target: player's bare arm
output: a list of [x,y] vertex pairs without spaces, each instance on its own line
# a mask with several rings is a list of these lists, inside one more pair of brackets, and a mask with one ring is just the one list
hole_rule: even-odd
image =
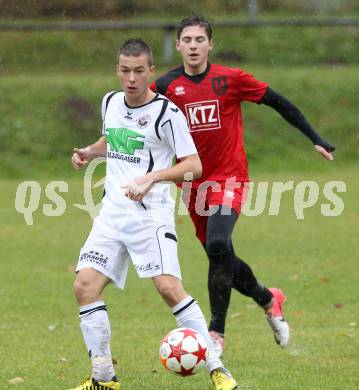
[[285,119],[304,134],[313,142],[315,150],[328,160],[333,160],[333,156],[332,152],[335,150],[335,146],[322,139],[319,134],[315,131],[297,107],[287,99],[270,88],[268,87],[266,92],[261,102],[262,103],[273,108]]
[[143,176],[136,179],[125,186],[125,195],[129,197],[131,200],[138,201],[142,201],[144,196],[145,196],[155,183],[162,182],[174,182],[176,183],[184,181],[185,175],[189,173],[194,180],[199,178],[202,174],[202,165],[198,154],[191,155],[181,158],[179,163],[170,168],[151,172]]
[[94,158],[101,157],[106,157],[107,144],[104,136],[102,136],[97,142],[84,148],[73,148],[72,163],[73,167],[77,170],[81,169],[87,165],[89,161],[93,160]]

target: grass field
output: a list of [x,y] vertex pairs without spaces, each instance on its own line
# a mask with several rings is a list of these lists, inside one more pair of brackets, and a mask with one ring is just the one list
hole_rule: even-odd
[[[224,362],[237,378],[242,390],[354,390],[359,388],[359,317],[358,290],[359,176],[357,168],[340,168],[324,173],[293,173],[263,174],[256,168],[251,176],[258,180],[294,181],[317,180],[321,188],[328,180],[341,180],[347,183],[347,192],[341,195],[345,204],[344,213],[338,217],[323,217],[320,213],[320,203],[327,203],[322,196],[317,205],[305,211],[305,220],[297,220],[293,211],[293,192],[284,194],[279,216],[268,216],[268,211],[257,217],[241,217],[234,234],[234,243],[239,255],[250,263],[259,277],[268,285],[280,285],[287,294],[286,316],[292,327],[292,339],[288,349],[281,350],[276,346],[261,312],[250,300],[233,293],[227,324],[227,343]],[[61,217],[44,217],[41,204],[49,202],[42,195],[39,210],[34,213],[34,226],[26,226],[22,215],[15,211],[14,200],[18,180],[1,180],[0,200],[2,205],[0,211],[1,287],[2,314],[0,318],[0,389],[16,388],[34,390],[66,389],[78,383],[89,371],[89,364],[79,327],[78,309],[72,294],[73,271],[79,249],[91,226],[89,216],[71,205],[82,202],[82,181],[80,173],[78,179],[69,180],[69,192],[63,195],[68,207]],[[105,294],[112,326],[112,353],[119,360],[118,373],[124,389],[167,389],[211,389],[209,377],[204,373],[187,379],[178,378],[165,372],[158,359],[159,342],[165,333],[176,326],[171,314],[156,294],[149,280],[139,280],[131,269],[126,289],[122,292],[110,286]],[[208,306],[206,286],[207,261],[200,246],[193,237],[193,228],[188,218],[180,216],[177,222],[184,283],[189,292],[198,299],[208,319]],[[17,377],[22,377],[25,382],[11,386],[7,381]],[[44,179],[41,183],[43,190],[48,181]]]
[[[0,87],[0,92],[5,98],[0,101],[0,150],[2,157],[0,164],[0,177],[15,177],[30,178],[59,174],[69,176],[68,157],[73,147],[94,142],[99,136],[101,127],[100,106],[102,98],[106,92],[120,88],[113,69],[111,72],[57,73],[29,73],[8,75],[3,78]],[[336,156],[338,164],[355,161],[359,156],[358,148],[359,136],[357,118],[359,74],[357,66],[339,66],[269,67],[249,65],[244,65],[245,70],[254,74],[258,79],[267,81],[271,87],[290,99],[298,106],[318,132],[337,147]],[[325,164],[312,153],[311,144],[306,138],[288,124],[273,109],[244,102],[243,107],[246,147],[251,163],[259,163],[262,169],[268,170],[288,168],[303,170],[324,169]],[[158,75],[163,73],[165,69],[159,69]]]
[[[152,46],[156,65],[164,65],[163,46],[163,31],[154,29],[150,30],[109,31],[67,31],[25,32],[2,31],[0,38],[0,72],[6,74],[14,72],[74,71],[78,72],[112,70],[114,63],[115,52],[121,43],[129,38],[138,37],[146,37],[146,41]],[[213,61],[227,62],[256,63],[269,67],[274,66],[289,66],[327,64],[359,64],[358,26],[352,27],[281,27],[259,28],[216,28],[214,35],[215,50],[212,55]],[[283,15],[282,19],[307,19],[309,16],[291,15]],[[174,54],[171,65],[175,65],[180,57]],[[228,20],[228,14],[224,17],[214,16],[215,20]],[[176,35],[174,31],[171,39],[175,43]],[[161,20],[172,20],[162,16]],[[178,14],[174,20],[178,23]],[[135,22],[141,21],[136,17]],[[356,14],[348,16],[354,18]],[[336,16],[330,15],[330,19]],[[238,16],[233,17],[238,20]]]
[[[233,292],[227,323],[227,337],[224,361],[238,380],[241,390],[359,390],[359,295],[358,264],[359,211],[358,128],[359,43],[357,27],[323,28],[216,29],[215,48],[211,60],[242,67],[294,102],[318,131],[337,147],[334,163],[328,163],[314,153],[309,142],[272,110],[252,104],[244,104],[245,140],[253,179],[257,181],[317,181],[322,192],[325,183],[332,180],[345,181],[347,192],[339,194],[345,205],[344,213],[337,217],[323,217],[320,205],[329,202],[321,195],[316,205],[304,211],[305,220],[298,220],[293,209],[293,191],[283,194],[279,216],[268,216],[268,201],[264,213],[256,217],[241,216],[234,233],[234,244],[240,257],[246,260],[265,284],[282,287],[287,295],[286,316],[291,325],[292,337],[290,347],[282,351],[275,345],[271,332],[261,312],[252,301]],[[153,48],[159,75],[169,68],[162,65],[162,31],[95,32],[3,32],[0,37],[0,205],[1,314],[0,319],[0,389],[65,390],[78,384],[89,371],[90,367],[79,326],[78,308],[72,293],[75,266],[79,250],[91,227],[91,220],[88,215],[72,205],[83,202],[82,175],[70,169],[69,154],[73,147],[86,144],[98,138],[101,125],[99,110],[102,97],[106,92],[119,87],[114,71],[114,51],[125,38],[144,34]],[[119,362],[117,369],[123,390],[194,390],[211,389],[211,382],[205,372],[184,380],[165,372],[158,359],[159,342],[176,323],[148,280],[139,280],[131,268],[126,288],[123,292],[110,286],[105,294],[112,327],[112,353]],[[177,221],[180,254],[185,287],[200,303],[208,320],[209,310],[207,294],[207,260],[200,245],[194,237],[194,230],[188,216],[178,216]],[[22,215],[15,210],[15,193],[21,180],[38,180],[42,189],[38,210],[33,213],[34,226],[27,226]],[[58,217],[44,217],[43,205],[50,202],[45,195],[45,185],[54,180],[67,180],[69,192],[61,194],[67,205],[65,213]],[[22,378],[17,385],[7,382],[15,378]],[[96,195],[99,200],[102,191],[98,188]]]

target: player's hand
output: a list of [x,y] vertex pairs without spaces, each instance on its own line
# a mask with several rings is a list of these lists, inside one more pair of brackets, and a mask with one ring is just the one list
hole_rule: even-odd
[[146,194],[147,194],[152,187],[154,183],[154,180],[152,179],[150,174],[137,178],[131,182],[127,183],[126,185],[122,187],[125,190],[124,195],[128,197],[130,200],[141,202]]
[[319,145],[314,145],[315,150],[319,153],[327,160],[328,160],[332,161],[334,158],[331,152],[329,152],[323,147]]
[[81,169],[82,168],[88,164],[90,156],[89,149],[87,148],[83,148],[77,149],[79,148],[74,148],[73,151],[72,159],[71,159],[73,167],[77,170]]

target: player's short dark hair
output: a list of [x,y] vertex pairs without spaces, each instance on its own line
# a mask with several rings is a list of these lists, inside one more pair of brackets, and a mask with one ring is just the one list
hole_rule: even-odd
[[207,19],[202,16],[196,14],[192,14],[192,15],[185,18],[181,21],[177,28],[177,39],[180,39],[180,37],[183,31],[186,27],[193,26],[199,26],[204,28],[207,36],[210,41],[212,38],[212,23]]
[[118,49],[117,58],[117,62],[119,59],[120,55],[137,57],[143,55],[141,54],[146,54],[148,59],[148,62],[149,66],[153,66],[153,58],[152,51],[150,47],[146,42],[141,39],[135,38],[131,38],[133,39],[129,39]]

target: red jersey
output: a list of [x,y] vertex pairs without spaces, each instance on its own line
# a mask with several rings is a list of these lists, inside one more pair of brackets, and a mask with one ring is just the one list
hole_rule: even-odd
[[183,66],[170,71],[151,84],[151,89],[164,95],[178,106],[186,116],[189,128],[202,162],[203,173],[201,178],[194,182],[195,187],[205,181],[224,181],[230,177],[236,177],[236,181],[249,181],[246,155],[243,143],[243,132],[241,106],[241,101],[260,102],[266,92],[267,84],[257,80],[251,75],[238,68],[234,68],[213,64],[208,64],[206,71],[202,74],[191,76],[186,74]]

